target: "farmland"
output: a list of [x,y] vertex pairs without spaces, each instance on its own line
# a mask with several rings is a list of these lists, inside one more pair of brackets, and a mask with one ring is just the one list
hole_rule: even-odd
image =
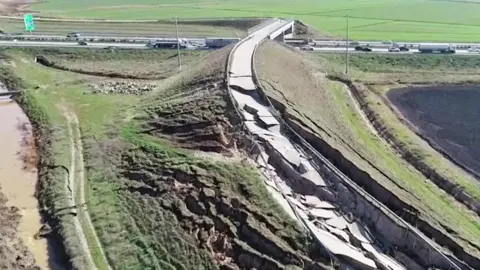
[[150,0],[113,2],[109,0],[86,2],[78,2],[58,0],[53,0],[36,4],[30,8],[45,16],[76,18],[135,19],[168,19],[175,15],[184,18],[217,18],[277,16],[301,20],[317,28],[338,36],[345,36],[346,24],[345,16],[349,14],[350,37],[354,39],[371,40],[377,40],[388,39],[410,41],[480,41],[479,29],[480,25],[480,19],[477,15],[480,10],[480,5],[473,1],[433,1],[411,0],[402,1],[398,0],[378,1],[369,0],[357,1],[336,1],[332,0],[312,2],[308,0],[290,1],[263,0],[259,1],[231,1],[214,2],[202,0],[179,1],[154,1]]
[[[275,269],[302,265],[306,269],[330,269],[326,261],[312,245],[306,233],[286,215],[270,196],[255,168],[247,161],[238,131],[239,119],[230,107],[223,84],[226,59],[231,46],[219,51],[190,55],[181,72],[168,73],[177,66],[175,62],[167,62],[157,68],[169,78],[150,80],[129,80],[130,85],[151,84],[149,91],[135,94],[125,92],[123,88],[91,93],[86,85],[119,80],[115,78],[86,75],[82,72],[70,72],[33,64],[33,56],[42,55],[50,61],[61,63],[64,67],[73,66],[85,70],[95,66],[88,57],[83,63],[77,60],[88,53],[104,61],[109,73],[133,74],[123,67],[110,65],[116,61],[130,61],[130,66],[140,66],[150,58],[160,59],[171,54],[160,50],[156,52],[97,51],[89,53],[84,50],[10,49],[2,52],[6,60],[2,64],[2,81],[12,88],[26,90],[19,100],[36,126],[36,134],[39,145],[41,187],[39,191],[40,204],[47,210],[53,226],[63,240],[72,265],[79,269],[89,269],[87,256],[75,231],[71,216],[61,212],[66,206],[64,183],[65,170],[48,168],[54,164],[70,164],[74,161],[80,169],[71,172],[79,179],[78,170],[85,169],[86,201],[90,217],[102,247],[96,243],[93,231],[88,230],[87,221],[80,215],[93,261],[99,269],[108,269],[108,264],[117,269],[216,269],[221,266],[244,269],[270,267]],[[75,157],[83,156],[83,160],[72,160],[69,149],[76,149]],[[84,147],[71,147],[71,141]]]
[[475,129],[480,127],[478,122],[479,116],[477,107],[478,93],[479,95],[478,86],[446,86],[440,87],[424,87],[397,89],[392,90],[388,92],[388,96],[391,101],[399,110],[419,131],[419,133],[429,139],[430,144],[446,153],[459,163],[473,171],[478,177],[479,173],[479,156],[476,136],[479,132]]
[[[479,257],[480,222],[477,215],[470,210],[472,206],[477,204],[480,197],[478,181],[427,144],[397,117],[384,95],[390,88],[411,84],[427,85],[431,83],[456,84],[473,83],[480,81],[474,70],[478,57],[453,58],[448,56],[434,55],[411,56],[405,55],[352,55],[349,78],[339,74],[344,71],[344,55],[301,53],[291,51],[278,44],[267,42],[260,47],[256,64],[259,75],[267,93],[290,123],[299,127],[296,131],[306,136],[310,143],[323,151],[334,164],[378,198],[383,196],[370,187],[373,180],[419,211],[418,219],[409,221],[422,231],[432,231],[421,224],[429,224],[442,233],[434,238],[441,245],[451,250],[458,256],[462,256],[457,244],[473,257]],[[458,192],[468,195],[473,200],[463,200]],[[436,63],[436,69],[431,69],[432,63]],[[361,175],[355,168],[367,173]],[[456,244],[447,244],[451,238]],[[277,65],[285,68],[275,69]],[[446,69],[451,74],[446,76]],[[397,211],[392,204],[392,210]],[[451,186],[462,187],[456,189]]]

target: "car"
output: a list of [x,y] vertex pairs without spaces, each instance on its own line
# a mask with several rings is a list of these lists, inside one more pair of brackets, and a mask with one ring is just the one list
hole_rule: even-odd
[[364,48],[360,46],[356,46],[354,49],[357,51],[363,51]]
[[399,47],[399,50],[402,51],[409,51],[409,47],[408,49],[406,46],[403,46]]
[[385,40],[387,41],[384,41],[381,43],[386,44],[393,44],[393,41],[389,40]]
[[71,37],[76,38],[80,37],[80,34],[76,32],[72,32],[67,34],[67,38],[73,38]]
[[468,50],[468,52],[480,52],[480,48],[478,47],[470,47]]
[[315,49],[311,46],[308,45],[300,47],[301,50],[309,51],[313,51]]
[[364,47],[363,50],[365,52],[372,52],[372,49],[370,48]]
[[396,47],[389,47],[388,50],[390,52],[400,52],[400,48]]
[[78,41],[78,45],[80,45],[84,46],[88,45],[88,43],[84,41]]

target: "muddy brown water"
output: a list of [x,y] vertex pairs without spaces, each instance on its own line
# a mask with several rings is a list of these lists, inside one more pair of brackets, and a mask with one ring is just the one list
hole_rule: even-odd
[[[8,96],[0,97],[0,180],[1,192],[7,197],[9,206],[14,206],[18,208],[22,216],[19,226],[17,230],[18,235],[33,255],[38,265],[43,269],[66,269],[65,265],[59,257],[63,257],[63,251],[58,251],[58,245],[51,240],[43,239],[34,239],[34,235],[36,234],[42,225],[42,218],[39,212],[38,206],[38,202],[34,195],[37,181],[36,154],[33,135],[32,128],[28,119],[18,104],[12,100]],[[8,91],[0,82],[0,93]]]

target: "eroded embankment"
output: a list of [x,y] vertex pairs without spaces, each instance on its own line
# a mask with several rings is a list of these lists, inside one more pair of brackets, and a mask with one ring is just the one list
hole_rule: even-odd
[[[366,91],[369,91],[367,87],[361,84],[353,82],[349,79],[338,77],[330,77],[333,79],[341,81],[347,85],[360,105],[361,108],[380,136],[385,139],[394,150],[402,156],[407,162],[411,164],[425,176],[443,190],[452,196],[458,201],[466,206],[477,214],[480,214],[480,201],[472,197],[468,192],[453,181],[449,179],[424,162],[420,156],[410,151],[404,143],[398,140],[396,134],[392,134],[392,130],[383,122],[377,112],[370,108],[368,101],[366,99]],[[436,147],[436,143],[429,144],[448,158],[450,156],[440,147]],[[424,139],[430,140],[426,135],[419,132],[415,132]],[[461,165],[453,159],[454,163]]]
[[[69,234],[65,224],[60,221],[63,219],[67,220],[71,218],[69,214],[61,214],[60,211],[65,209],[66,204],[62,204],[61,198],[66,195],[58,192],[59,189],[54,188],[62,185],[55,180],[62,179],[67,172],[64,166],[55,163],[54,153],[55,153],[53,137],[54,131],[48,116],[44,110],[29,93],[25,91],[16,96],[16,100],[28,118],[31,122],[36,147],[37,171],[38,183],[37,181],[35,195],[38,200],[39,209],[47,225],[38,232],[39,236],[46,237],[51,244],[49,247],[50,257],[49,267],[53,269],[85,269],[81,267],[75,267],[73,260],[78,253],[73,246],[75,240],[73,235]],[[2,80],[9,89],[24,89],[23,84],[20,79],[15,76],[12,71],[5,69],[1,69]]]
[[[281,96],[275,95],[270,91],[268,94],[274,106],[282,113],[283,117],[292,128],[332,162],[339,169],[382,203],[402,218],[422,231],[425,235],[439,244],[451,250],[459,260],[457,264],[462,265],[462,261],[475,269],[479,267],[478,259],[457,242],[449,233],[450,229],[430,222],[427,217],[420,215],[418,209],[375,180],[372,175],[359,167],[309,128],[310,123],[305,123],[303,119],[299,119],[298,114],[306,117],[304,113],[298,111],[298,100],[289,100],[285,98],[280,101]],[[405,224],[400,221],[390,217],[380,209],[357,194],[352,192],[357,202],[346,206],[356,215],[360,217],[388,241],[388,245],[393,247],[423,267],[428,267],[434,263],[447,269],[450,265],[441,254],[419,235],[410,229],[405,229]],[[299,73],[306,74],[309,80],[329,85],[329,80],[322,79],[325,75],[308,69],[309,61],[303,61],[297,65],[289,60],[291,66],[295,66],[296,71],[291,73]],[[338,177],[331,170],[323,166],[324,178]],[[332,126],[328,126],[328,122],[325,122],[326,126],[321,126],[326,133],[332,132]],[[302,87],[309,87],[308,82],[296,80],[301,86],[297,89],[303,89]],[[266,84],[270,84],[274,80],[283,77],[274,75]],[[275,91],[287,91],[282,84],[281,89],[271,89]],[[282,63],[271,63],[270,66],[282,66]],[[471,247],[475,249],[475,245],[466,241]],[[284,49],[283,53],[287,54],[288,50]],[[323,105],[332,106],[331,104],[325,103]],[[353,153],[362,156],[357,151]],[[452,260],[457,260],[455,257],[451,256]],[[261,81],[267,79],[260,77]],[[315,91],[327,91],[318,89]],[[297,115],[291,115],[296,111]],[[389,177],[385,173],[383,177]],[[369,164],[375,168],[374,164]],[[465,269],[469,267],[464,265]]]

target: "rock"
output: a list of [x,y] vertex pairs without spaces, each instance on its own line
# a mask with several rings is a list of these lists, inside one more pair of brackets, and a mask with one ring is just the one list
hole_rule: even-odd
[[107,81],[99,84],[87,84],[86,86],[90,89],[91,93],[95,94],[99,93],[104,94],[115,94],[136,95],[141,95],[147,92],[152,91],[156,86],[151,84],[140,83],[129,81]]

